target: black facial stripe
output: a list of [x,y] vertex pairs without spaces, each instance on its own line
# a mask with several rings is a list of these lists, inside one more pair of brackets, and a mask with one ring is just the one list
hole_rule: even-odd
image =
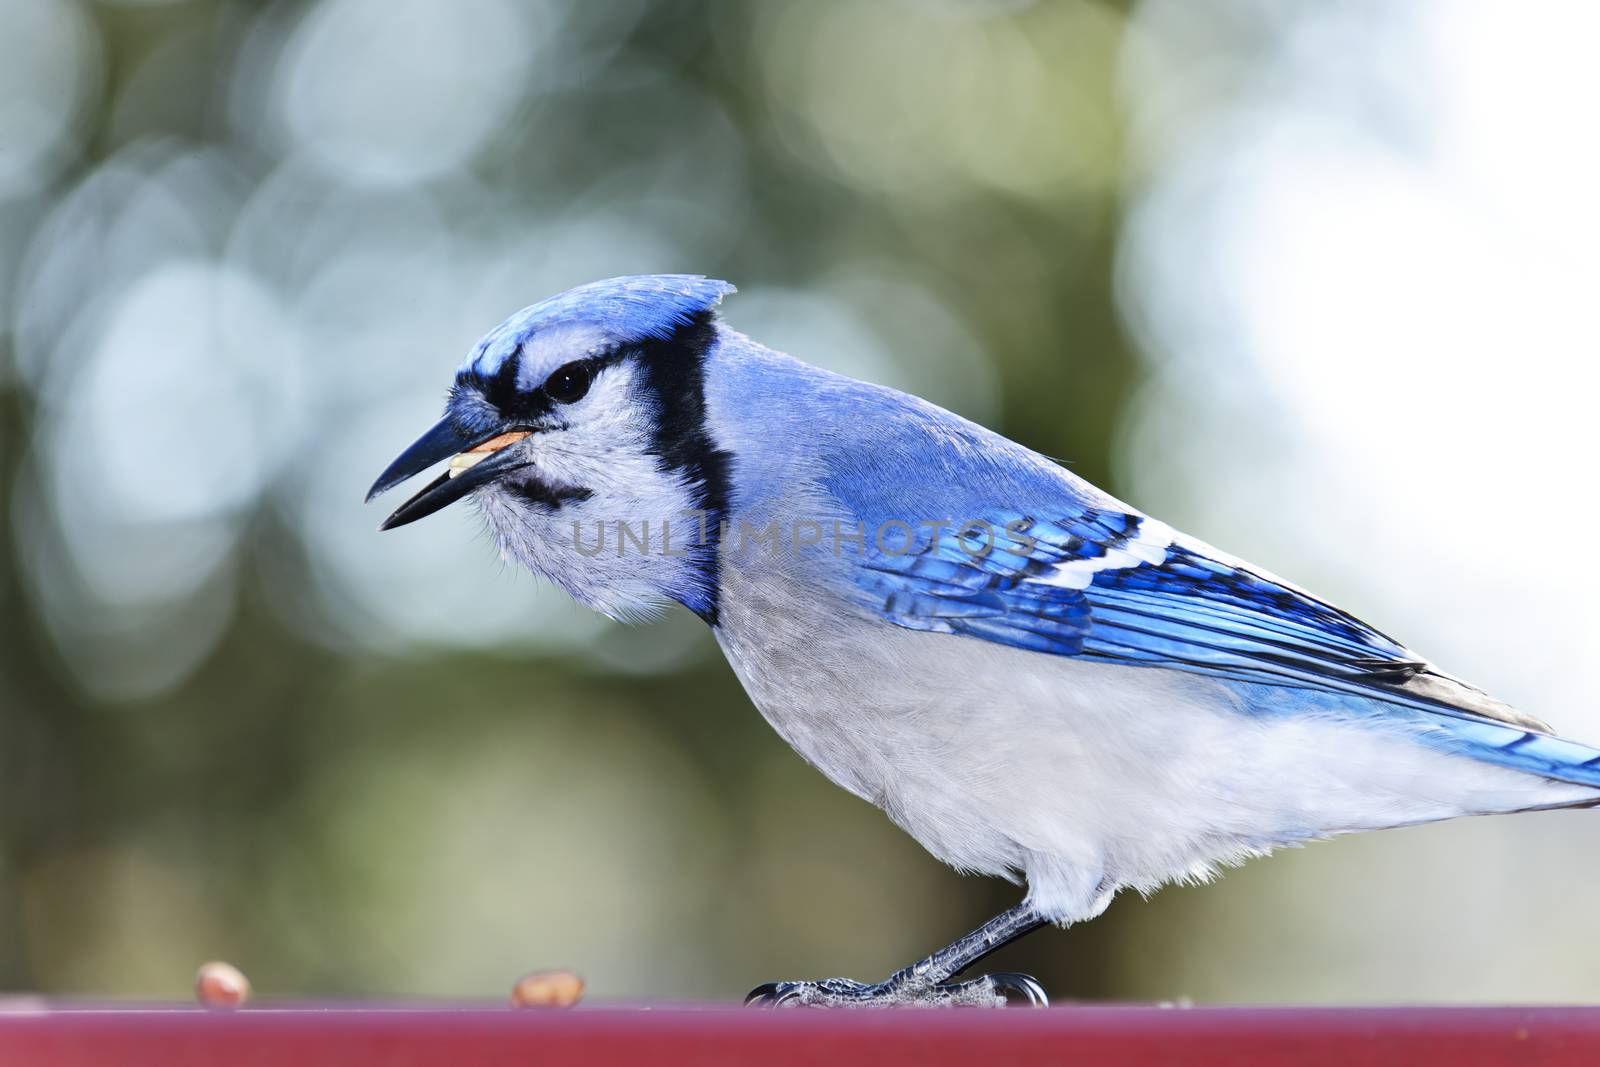
[[535,477],[507,479],[505,483],[506,490],[532,506],[553,512],[570,502],[581,502],[593,498],[593,493],[589,488],[579,487],[551,486]]
[[728,511],[732,455],[716,447],[707,428],[704,383],[704,358],[717,337],[712,312],[705,310],[664,340],[647,340],[638,346],[642,385],[654,397],[658,415],[650,447],[665,469],[684,474],[694,496],[693,505],[706,513],[707,544],[693,546],[692,557],[707,584],[708,607],[699,613],[709,624],[716,625],[719,570],[718,531]]
[[521,361],[520,349],[510,353],[502,362],[494,375],[488,378],[478,377],[480,389],[486,400],[502,413],[508,415],[522,404],[517,387]]

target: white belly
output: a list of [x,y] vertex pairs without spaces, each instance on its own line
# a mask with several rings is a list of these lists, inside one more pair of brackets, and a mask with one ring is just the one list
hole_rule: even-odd
[[870,618],[845,619],[818,611],[813,590],[766,573],[759,582],[725,570],[718,639],[751,698],[780,735],[831,780],[878,805],[937,857],[959,868],[997,875],[1023,874],[1033,902],[1049,916],[1066,922],[1094,915],[1125,885],[1149,890],[1175,878],[1198,877],[1274,847],[1336,833],[1563,802],[1593,793],[1437,751],[1371,719],[1252,713],[1223,682],[1166,670],[1124,667],[1017,650],[972,639],[907,630]]

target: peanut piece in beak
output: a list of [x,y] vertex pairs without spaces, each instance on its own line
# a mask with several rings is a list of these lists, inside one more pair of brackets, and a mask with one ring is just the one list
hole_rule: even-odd
[[511,431],[497,436],[451,458],[448,465],[448,475],[453,478],[498,451],[530,436],[530,431]]

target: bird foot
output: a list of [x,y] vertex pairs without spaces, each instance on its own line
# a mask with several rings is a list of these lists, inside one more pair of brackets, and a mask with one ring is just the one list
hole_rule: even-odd
[[933,983],[900,976],[873,985],[843,978],[806,981],[769,982],[755,988],[745,997],[745,1005],[766,1007],[1004,1007],[1013,1002],[1039,1007],[1048,1006],[1048,997],[1041,985],[1031,976],[1013,972],[999,972],[958,983]]

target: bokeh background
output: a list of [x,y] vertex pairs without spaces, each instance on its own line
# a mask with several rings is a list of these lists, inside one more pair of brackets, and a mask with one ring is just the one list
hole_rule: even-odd
[[[827,366],[914,390],[1054,456],[1147,510],[1316,589],[1572,735],[1600,740],[1600,576],[1586,547],[1596,525],[1600,141],[1595,137],[1600,11],[1588,5],[1490,2],[844,2],[647,4],[641,0],[322,0],[300,3],[0,0],[0,988],[86,995],[182,996],[200,959],[232,959],[268,994],[501,996],[525,969],[572,965],[600,996],[732,998],[766,978],[884,974],[1014,901],[1014,889],[943,870],[871,808],[826,784],[768,731],[693,618],[630,629],[603,622],[498,561],[465,507],[381,538],[360,496],[380,467],[436,415],[453,366],[479,334],[521,305],[598,276],[659,271],[704,272],[739,284],[725,317],[756,338]],[[1208,886],[1122,899],[1095,925],[1032,937],[1000,962],[1038,973],[1059,996],[1220,1000],[1596,999],[1594,884],[1600,876],[1600,815],[1557,813],[1395,831],[1289,851]]]

